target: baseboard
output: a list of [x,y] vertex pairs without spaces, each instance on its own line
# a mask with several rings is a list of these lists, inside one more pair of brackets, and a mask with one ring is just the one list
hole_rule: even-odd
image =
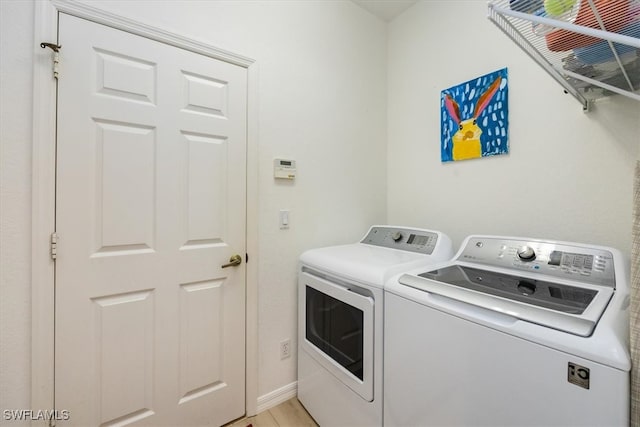
[[258,397],[257,404],[257,412],[259,413],[265,411],[282,403],[297,395],[297,381],[293,382],[273,391],[266,394],[262,396]]

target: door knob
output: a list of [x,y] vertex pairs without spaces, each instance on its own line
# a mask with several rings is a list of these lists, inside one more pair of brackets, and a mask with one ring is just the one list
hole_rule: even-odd
[[233,266],[237,266],[241,264],[242,260],[242,257],[238,254],[234,254],[236,255],[231,256],[229,260],[229,263],[222,265],[221,268],[225,268]]

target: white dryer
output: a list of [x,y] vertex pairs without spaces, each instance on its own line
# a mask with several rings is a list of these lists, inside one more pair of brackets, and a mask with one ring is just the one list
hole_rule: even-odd
[[629,426],[630,357],[628,343],[628,307],[630,302],[626,262],[619,251],[605,247],[563,242],[493,236],[469,236],[453,260],[427,269],[419,268],[398,276],[385,286],[385,379],[384,426]]
[[338,426],[381,426],[383,419],[383,374],[383,285],[394,275],[414,268],[427,266],[451,258],[453,252],[450,237],[436,231],[392,226],[373,226],[359,243],[308,250],[300,256],[299,271],[298,398],[316,421],[323,427]]

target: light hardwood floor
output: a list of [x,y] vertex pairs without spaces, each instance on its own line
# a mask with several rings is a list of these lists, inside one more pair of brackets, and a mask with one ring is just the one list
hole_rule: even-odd
[[319,426],[308,413],[298,400],[294,397],[266,411],[262,412],[255,416],[251,417],[247,417],[233,422],[224,427],[317,427]]

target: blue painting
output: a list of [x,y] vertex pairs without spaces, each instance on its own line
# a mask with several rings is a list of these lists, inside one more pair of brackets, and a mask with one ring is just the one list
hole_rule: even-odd
[[508,78],[507,67],[442,91],[441,96],[441,162],[457,161],[503,154],[508,154]]

